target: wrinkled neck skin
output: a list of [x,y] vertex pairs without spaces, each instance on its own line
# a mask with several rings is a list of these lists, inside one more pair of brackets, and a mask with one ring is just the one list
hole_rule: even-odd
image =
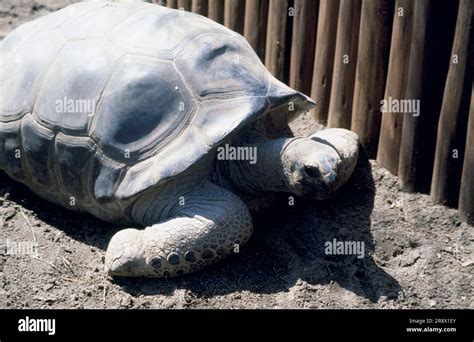
[[294,138],[281,138],[258,143],[242,144],[236,143],[235,146],[242,146],[254,149],[256,156],[256,160],[216,160],[213,177],[214,182],[237,193],[242,193],[246,195],[263,195],[268,192],[282,192],[288,189],[287,178],[284,172],[283,162],[281,155],[287,145]]
[[233,141],[231,145],[235,147],[246,147],[254,149],[256,160],[220,160],[216,158],[211,180],[215,183],[244,197],[266,195],[270,192],[282,192],[287,191],[288,187],[287,181],[288,177],[285,173],[284,161],[283,154],[287,145],[298,138],[288,137],[283,137],[275,139],[268,138],[266,127],[265,117],[262,117],[240,134]]

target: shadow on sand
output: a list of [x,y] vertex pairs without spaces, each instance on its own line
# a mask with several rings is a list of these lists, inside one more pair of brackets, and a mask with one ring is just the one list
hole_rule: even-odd
[[[253,293],[266,294],[288,291],[300,279],[314,285],[324,285],[333,282],[350,291],[373,302],[377,302],[379,297],[396,298],[401,288],[396,280],[375,264],[371,255],[374,251],[374,244],[371,232],[371,215],[374,205],[375,187],[369,162],[365,156],[361,156],[353,176],[339,191],[335,198],[325,202],[313,203],[296,198],[294,206],[288,206],[288,195],[282,195],[275,206],[260,213],[254,217],[255,232],[248,244],[237,254],[203,271],[177,278],[162,280],[141,278],[137,279],[116,278],[112,280],[133,296],[173,293],[177,289],[188,289],[201,298],[210,298],[235,292],[248,291]],[[39,218],[48,224],[61,230],[72,238],[105,251],[110,238],[120,228],[100,221],[89,215],[71,212],[40,199],[23,186],[8,179],[5,175],[1,174],[0,179],[3,189],[10,188],[10,198],[18,204],[35,212]],[[341,241],[364,241],[365,256],[361,258],[351,255],[325,255],[325,242],[334,240]]]

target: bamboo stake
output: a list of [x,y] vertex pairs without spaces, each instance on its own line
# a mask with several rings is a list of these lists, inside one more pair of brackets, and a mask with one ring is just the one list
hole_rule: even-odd
[[285,50],[286,42],[286,34],[287,12],[288,0],[270,0],[269,5],[269,12],[267,32],[266,43],[266,49],[265,64],[268,70],[277,78],[282,81],[284,81]]
[[309,94],[311,90],[311,86],[314,58],[316,38],[317,16],[319,4],[319,0],[295,0],[294,11],[293,31],[292,36],[290,75],[290,86],[304,93]]
[[191,0],[178,0],[177,6],[178,4],[178,9],[184,8],[183,9],[186,11],[190,11],[191,9]]
[[[408,72],[409,53],[411,44],[410,40],[413,21],[413,2],[409,0],[397,0],[395,10],[388,73],[384,99],[389,107],[393,100],[398,101],[405,99],[406,87]],[[407,114],[387,108],[386,112],[382,114],[382,119],[377,156],[377,161],[379,165],[389,170],[392,174],[397,175],[400,149],[401,134],[403,121],[403,116]]]
[[167,0],[166,5],[167,3],[167,7],[175,9],[177,8],[177,0]]
[[267,25],[268,7],[268,0],[251,0],[246,3],[245,12],[244,35],[262,61],[265,61],[265,45]]
[[[406,96],[407,98],[421,102],[424,67],[426,30],[429,12],[429,0],[418,0],[414,2],[414,16],[415,20],[412,33]],[[419,137],[419,132],[418,130],[419,120],[418,116],[422,113],[416,113],[404,116],[399,161],[398,172],[400,184],[403,190],[411,192],[415,191]]]
[[471,99],[468,122],[466,144],[461,182],[459,201],[459,211],[462,219],[472,225],[474,225],[474,88],[471,89]]
[[451,61],[447,77],[439,121],[438,126],[433,175],[431,186],[431,198],[434,203],[446,203],[448,199],[449,185],[448,179],[449,170],[453,162],[452,156],[459,113],[461,102],[467,59],[471,20],[472,20],[472,5],[471,0],[460,0],[457,21],[451,56]]
[[370,157],[374,158],[376,154],[379,134],[381,117],[380,108],[380,102],[383,98],[387,67],[387,63],[390,43],[390,35],[394,4],[394,0],[383,0],[377,1],[367,0],[363,0],[361,15],[361,20],[359,38],[358,56],[355,80],[351,129],[359,135],[359,139]]
[[361,0],[341,0],[339,11],[334,67],[328,117],[328,127],[337,127],[350,129],[351,125],[351,119],[355,77],[357,61],[358,38],[359,30],[361,7]]
[[[288,0],[269,0],[269,11],[266,42],[265,64],[268,70],[280,81],[285,82],[285,57],[286,37]],[[272,115],[267,115],[264,120],[267,133],[271,136],[276,136],[289,133],[288,122],[288,111],[284,110],[283,111],[273,112]]]
[[225,26],[238,33],[243,34],[244,28],[245,3],[245,0],[225,0],[224,13],[224,22]]
[[225,23],[224,22],[224,0],[209,0],[208,17],[213,20],[221,24]]
[[193,13],[195,13],[205,16],[209,15],[208,14],[208,0],[192,0],[192,7],[191,9]]
[[327,114],[329,107],[330,94],[331,88],[336,36],[337,21],[339,5],[339,0],[320,0],[319,8],[316,43],[315,57],[311,90],[311,98],[316,101],[316,107],[311,113],[314,119],[320,123],[325,124],[327,120]]

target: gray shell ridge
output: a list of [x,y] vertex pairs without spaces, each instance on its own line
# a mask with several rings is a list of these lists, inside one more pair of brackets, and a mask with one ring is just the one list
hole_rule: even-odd
[[[143,3],[79,3],[21,26],[6,37],[0,48],[0,168],[14,178],[39,191],[58,197],[58,201],[68,201],[72,195],[84,206],[129,199],[178,175],[191,167],[229,136],[273,108],[294,100],[299,101],[305,111],[311,104],[310,99],[279,82],[270,75],[243,37],[201,16]],[[91,105],[77,106],[86,102]]]

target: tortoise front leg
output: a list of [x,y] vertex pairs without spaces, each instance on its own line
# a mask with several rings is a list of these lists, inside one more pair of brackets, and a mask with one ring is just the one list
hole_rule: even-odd
[[234,251],[236,247],[246,243],[252,232],[252,222],[248,209],[240,199],[229,191],[210,183],[205,184],[184,196],[184,205],[176,207],[174,211],[175,217],[163,222],[150,225],[145,230],[129,229],[123,230],[114,235],[108,246],[105,262],[109,275],[122,276],[169,277],[194,272],[220,260]]

